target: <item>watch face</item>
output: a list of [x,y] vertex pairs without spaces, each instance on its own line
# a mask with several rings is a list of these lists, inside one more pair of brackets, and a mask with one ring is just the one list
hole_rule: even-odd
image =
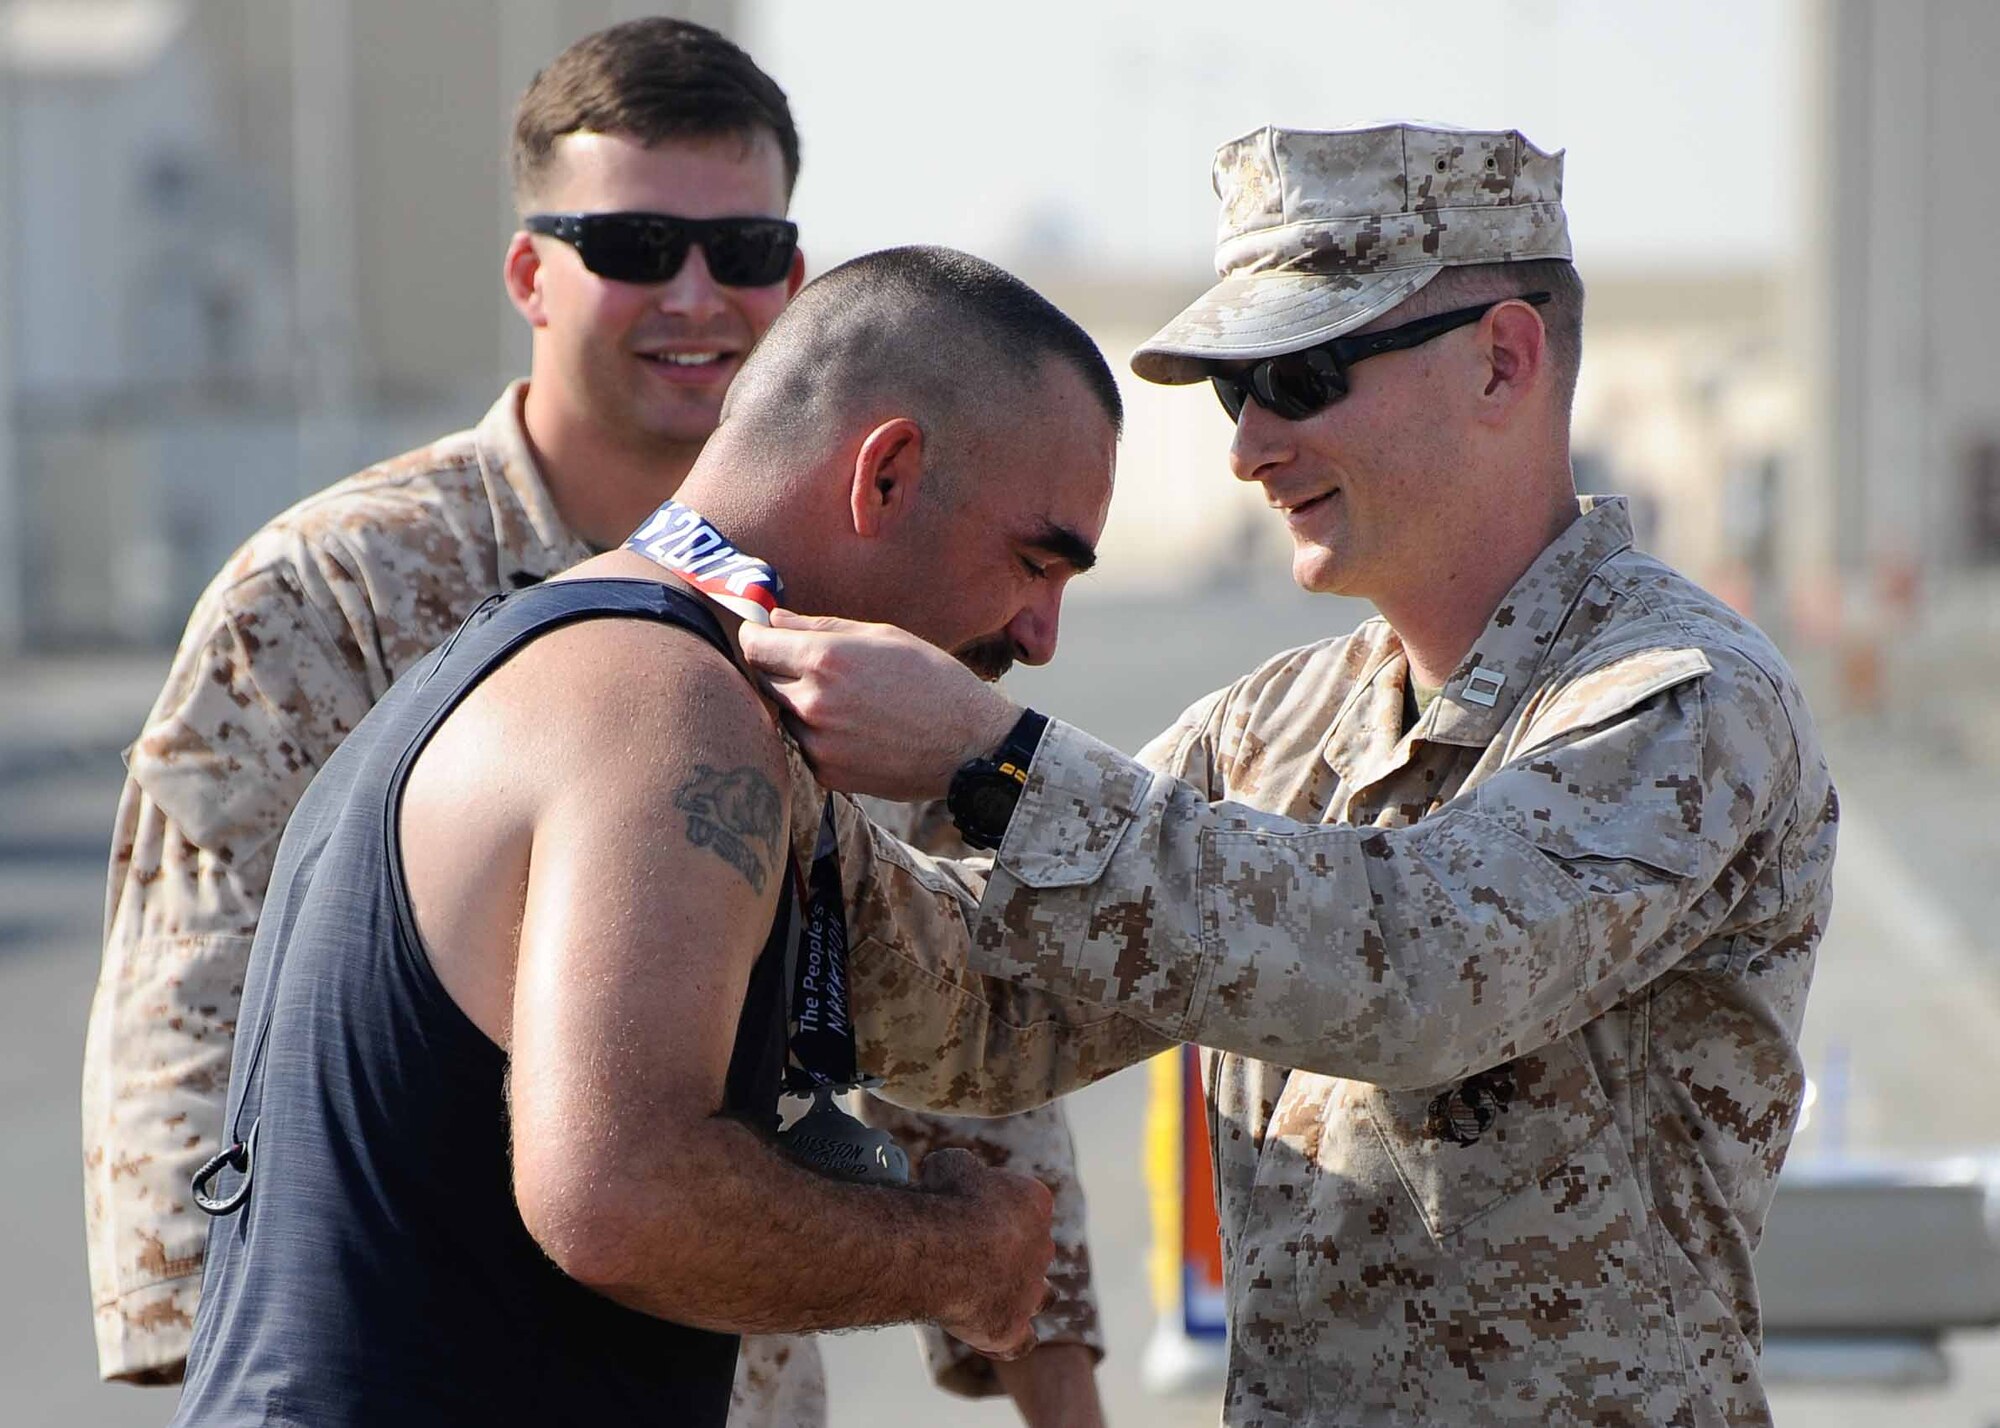
[[996,773],[977,779],[966,791],[966,801],[971,820],[995,837],[1004,830],[1018,801],[1020,786],[1005,775]]
[[983,849],[994,849],[1003,837],[1018,801],[1022,785],[989,762],[963,766],[953,780],[948,799],[948,806],[957,827],[968,843]]

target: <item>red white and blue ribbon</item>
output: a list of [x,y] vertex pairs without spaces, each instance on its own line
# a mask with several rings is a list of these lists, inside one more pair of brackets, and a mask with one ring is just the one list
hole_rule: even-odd
[[626,548],[655,561],[731,612],[761,625],[769,625],[771,612],[783,601],[783,583],[769,563],[741,552],[698,511],[671,499],[659,507],[625,543]]

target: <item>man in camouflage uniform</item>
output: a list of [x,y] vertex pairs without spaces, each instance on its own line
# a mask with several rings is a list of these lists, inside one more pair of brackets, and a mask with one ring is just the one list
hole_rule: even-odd
[[[1221,282],[1138,352],[1135,370],[1159,382],[1214,379],[1237,425],[1231,465],[1286,516],[1300,584],[1372,598],[1382,615],[1348,636],[1284,654],[1192,708],[1134,761],[1057,721],[1043,729],[1012,807],[953,803],[998,850],[991,868],[936,863],[848,821],[843,851],[855,894],[856,998],[870,1061],[900,1095],[995,1110],[1059,1093],[1181,1039],[1209,1047],[1204,1063],[1232,1321],[1228,1423],[1767,1423],[1752,1259],[1804,1090],[1797,1035],[1828,900],[1837,806],[1811,720],[1789,668],[1760,631],[1665,565],[1634,550],[1622,500],[1576,500],[1566,444],[1582,311],[1560,200],[1560,161],[1514,134],[1394,126],[1326,134],[1263,129],[1219,151]],[[992,784],[992,765],[964,762],[1019,739],[1021,711],[887,627],[785,617],[743,644],[791,703],[821,778],[893,798]]]
[[[665,282],[644,285],[598,279],[563,242],[517,232],[505,259],[508,293],[534,328],[533,381],[511,385],[478,426],[360,473],[276,517],[235,555],[197,605],[160,698],[129,755],[110,868],[104,962],[88,1032],[84,1084],[86,1212],[100,1367],[107,1379],[178,1382],[192,1330],[208,1224],[189,1201],[188,1177],[216,1150],[242,979],[283,825],[318,768],[398,676],[448,635],[487,595],[536,582],[618,542],[677,487],[713,426],[730,377],[803,279],[802,259],[768,287],[714,282],[699,246]],[[518,198],[528,208],[782,217],[796,176],[799,146],[782,90],[721,36],[681,21],[648,19],[584,39],[541,74],[523,99],[514,141]],[[1102,1353],[1069,1130],[1058,1108],[975,1122],[923,1117],[875,1102],[863,1108],[919,1158],[950,1144],[1045,1181],[1055,1193],[1056,1297],[1036,1322],[1042,1349],[998,1367],[934,1329],[922,1333],[933,1376],[959,1394],[1011,1392],[1032,1423],[1096,1421],[1095,1358]],[[745,1338],[731,1422],[816,1425],[826,1418],[819,1353],[809,1338]]]

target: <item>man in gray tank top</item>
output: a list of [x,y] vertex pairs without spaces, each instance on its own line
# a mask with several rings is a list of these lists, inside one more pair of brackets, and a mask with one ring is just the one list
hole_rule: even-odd
[[[806,986],[834,1000],[840,972],[789,984],[789,1046],[773,1050],[770,988],[807,863],[818,900],[822,797],[767,705],[702,621],[653,609],[663,589],[714,593],[725,631],[783,580],[790,606],[905,624],[987,676],[1053,656],[1063,587],[1091,563],[1108,505],[1121,404],[1107,367],[1084,333],[1017,279],[948,249],[902,249],[858,259],[808,286],[747,362],[673,507],[633,544],[496,604],[389,694],[327,765],[279,852],[273,899],[260,924],[230,1087],[229,1151],[202,1184],[216,1219],[181,1424],[620,1421],[721,1423],[736,1335],[925,1320],[1002,1359],[1030,1348],[1051,1252],[1047,1190],[958,1152],[932,1158],[919,1189],[836,1178],[773,1139],[774,1065],[808,1060],[798,1026],[828,1019]],[[846,937],[834,869],[832,922],[796,940],[788,961],[819,969]],[[495,1321],[485,1334],[440,1331],[438,1308],[467,1303]],[[920,1064],[939,1048],[912,1043],[894,1054]]]
[[[187,1197],[189,1175],[217,1150],[238,1001],[281,830],[311,780],[373,704],[492,593],[527,586],[617,543],[680,483],[717,421],[722,397],[745,355],[800,285],[805,262],[780,242],[800,145],[783,91],[732,43],[697,24],[651,16],[580,39],[541,72],[521,100],[512,149],[522,218],[566,216],[569,236],[523,230],[508,243],[503,279],[532,336],[532,381],[511,383],[479,425],[377,465],[308,498],[259,529],[218,574],[193,614],[158,701],[132,748],[113,841],[103,964],[86,1047],[83,1098],[86,1228],[101,1373],[130,1383],[178,1383],[196,1311],[206,1224]],[[1072,1145],[1060,1103],[996,1121],[920,1116],[862,1093],[860,1113],[912,1147],[968,1143],[990,1162],[1044,1179],[1055,1193],[1058,1295],[1037,1318],[1038,1351],[1000,1366],[933,1329],[918,1335],[937,1381],[961,1394],[1011,1393],[1034,1428],[1086,1428],[1099,1333]],[[794,1336],[752,1336],[741,1352],[731,1428],[824,1428],[826,1391],[815,1344]],[[697,242],[664,219],[745,219],[703,229]],[[597,214],[659,214],[663,222],[599,223]],[[661,236],[653,247],[619,249],[633,234]],[[1069,1405],[1059,1417],[1036,1411],[1051,1400]]]

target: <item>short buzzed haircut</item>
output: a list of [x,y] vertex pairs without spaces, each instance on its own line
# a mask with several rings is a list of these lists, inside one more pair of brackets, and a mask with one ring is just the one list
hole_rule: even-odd
[[1548,349],[1561,409],[1566,413],[1574,396],[1581,359],[1584,286],[1572,262],[1557,258],[1449,266],[1397,308],[1387,322],[1394,324],[1534,292],[1549,292],[1551,300],[1538,308],[1548,336]]
[[760,131],[774,138],[782,155],[788,196],[795,185],[801,161],[799,140],[785,92],[742,49],[717,32],[683,19],[653,17],[628,21],[589,35],[566,49],[531,81],[517,106],[511,156],[512,181],[517,205],[526,206],[546,173],[559,140],[574,133],[617,135],[650,147],[669,140],[741,137],[748,145]]
[[989,262],[947,247],[908,246],[868,254],[833,268],[805,286],[757,345],[726,396],[721,420],[746,422],[755,430],[738,433],[760,442],[793,442],[838,426],[836,419],[870,403],[911,415],[946,452],[940,458],[947,490],[957,427],[1017,425],[1033,416],[1018,409],[1014,394],[1034,384],[1052,361],[1078,374],[1116,433],[1122,430],[1123,404],[1113,374],[1095,343],[1074,321],[1029,285]]

